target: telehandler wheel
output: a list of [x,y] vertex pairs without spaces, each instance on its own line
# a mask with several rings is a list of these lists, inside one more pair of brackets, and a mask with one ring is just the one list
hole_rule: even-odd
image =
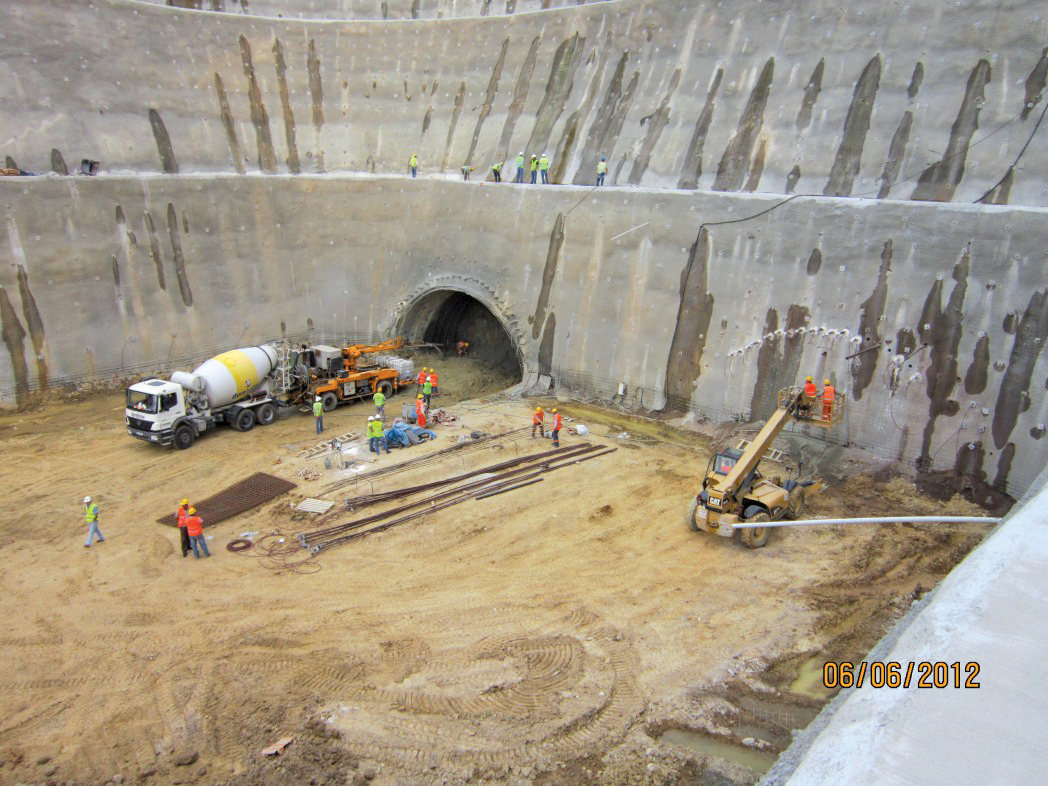
[[234,425],[236,430],[244,432],[251,430],[255,426],[256,419],[254,411],[250,409],[243,409],[236,415]]
[[196,436],[194,429],[188,425],[184,424],[176,428],[173,437],[173,443],[176,449],[183,450],[188,448],[194,443]]
[[264,426],[271,424],[276,419],[276,411],[274,405],[267,402],[256,409],[256,416],[258,424]]
[[[745,528],[740,530],[740,538],[743,544],[749,548],[754,549],[762,547],[767,544],[770,534],[771,528],[765,527],[757,527],[753,528]],[[752,522],[766,522],[770,521],[769,513],[763,512],[747,519],[747,523]]]
[[699,503],[698,498],[693,498],[689,507],[686,519],[687,526],[693,531],[698,532],[704,531],[696,524],[696,515]]
[[338,398],[334,392],[329,391],[322,395],[321,400],[324,411],[329,412],[335,409],[338,403]]
[[393,386],[391,382],[387,380],[384,380],[379,383],[378,387],[378,391],[388,398],[393,394]]

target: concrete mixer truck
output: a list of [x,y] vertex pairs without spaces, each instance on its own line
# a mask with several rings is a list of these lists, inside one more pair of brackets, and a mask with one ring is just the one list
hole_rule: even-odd
[[170,381],[153,378],[134,384],[127,389],[125,416],[128,434],[141,440],[182,449],[190,447],[201,433],[221,423],[227,423],[237,431],[249,431],[255,424],[268,425],[275,420],[277,403],[271,391],[274,386],[273,374],[277,366],[277,351],[270,344],[228,351],[206,361],[191,373],[174,372]]

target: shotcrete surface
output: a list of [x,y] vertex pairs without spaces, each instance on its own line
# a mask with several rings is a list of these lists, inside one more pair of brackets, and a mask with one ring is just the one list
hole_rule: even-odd
[[[311,418],[295,414],[247,433],[210,433],[185,453],[157,449],[125,435],[120,397],[108,393],[0,416],[0,478],[11,515],[4,529],[0,654],[10,665],[1,695],[0,780],[100,782],[117,773],[158,783],[360,783],[369,775],[375,784],[557,784],[752,783],[758,773],[657,739],[666,728],[685,728],[719,736],[730,749],[757,732],[761,746],[776,752],[825,700],[787,691],[810,657],[858,658],[891,622],[980,540],[985,527],[828,528],[786,532],[758,552],[689,531],[683,516],[709,454],[710,443],[684,433],[662,442],[641,422],[624,438],[621,414],[604,423],[589,409],[578,409],[597,441],[620,449],[511,494],[468,503],[321,555],[319,573],[267,572],[255,558],[230,554],[224,544],[245,532],[295,531],[309,522],[290,515],[287,497],[211,528],[211,559],[180,558],[176,531],[152,522],[186,495],[199,499],[261,468],[301,482],[292,498],[315,494],[338,473],[313,460],[321,480],[303,481],[297,451],[316,442]],[[943,506],[921,498],[907,481],[858,476],[810,501],[814,515],[979,510],[961,500]],[[433,443],[379,458],[380,467],[447,446],[461,434],[526,425],[535,401],[506,399],[456,401],[476,382],[461,387],[445,372],[446,405],[461,418]],[[377,482],[376,491],[461,472],[550,445],[524,438],[518,445]],[[83,548],[82,495],[97,499],[106,542]],[[367,406],[343,407],[325,417],[328,435],[361,429]],[[257,751],[286,734],[297,739],[279,760],[263,759]],[[571,401],[559,405],[572,418]]]

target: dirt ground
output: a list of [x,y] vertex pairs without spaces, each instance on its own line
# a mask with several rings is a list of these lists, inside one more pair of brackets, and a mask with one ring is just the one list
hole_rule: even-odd
[[[295,457],[315,440],[311,418],[294,414],[244,434],[220,429],[181,453],[135,441],[124,432],[121,394],[99,394],[78,402],[56,402],[0,418],[0,479],[5,492],[0,654],[7,666],[0,695],[0,783],[301,784],[742,784],[759,777],[748,753],[772,757],[827,699],[811,678],[824,660],[859,658],[918,595],[932,588],[987,532],[983,525],[820,527],[777,531],[766,548],[757,551],[687,530],[683,517],[711,451],[709,442],[683,433],[669,443],[643,430],[621,438],[622,422],[579,409],[594,441],[618,446],[613,453],[546,476],[543,482],[489,499],[472,501],[320,554],[313,573],[267,569],[259,558],[231,553],[224,546],[243,532],[296,531],[310,524],[288,504],[352,473]],[[210,528],[212,559],[181,558],[176,530],[154,523],[184,496],[201,499],[259,470],[285,476],[301,484],[290,494]],[[809,503],[810,514],[981,513],[962,499],[944,504],[919,497],[909,481],[863,475],[826,489]],[[499,432],[528,424],[534,401],[497,397],[454,404],[458,423],[439,427],[437,441],[379,458],[378,467],[419,457],[473,431]],[[420,483],[550,447],[526,438],[501,450],[483,451],[377,481],[375,491]],[[358,404],[327,414],[327,435],[361,429],[370,406]],[[96,499],[106,542],[84,549],[83,495]],[[283,756],[267,760],[258,751],[284,735],[296,737]],[[445,404],[482,389],[447,379]],[[296,474],[306,466],[321,472],[321,479],[306,483]]]

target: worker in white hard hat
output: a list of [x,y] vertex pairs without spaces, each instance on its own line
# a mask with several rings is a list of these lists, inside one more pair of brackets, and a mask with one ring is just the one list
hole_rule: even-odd
[[85,496],[83,502],[85,509],[85,521],[89,528],[87,539],[84,545],[85,549],[89,547],[95,537],[100,542],[104,542],[105,540],[98,526],[99,509],[97,504],[93,503],[90,496]]
[[368,419],[366,434],[369,442],[369,451],[380,454],[381,448],[385,447],[386,453],[390,453],[389,447],[385,440],[383,430],[383,421],[375,416],[369,416]]
[[524,183],[524,171],[525,159],[524,152],[521,150],[516,158],[516,170],[515,183]]
[[312,405],[312,409],[315,419],[316,433],[320,434],[324,432],[323,415],[324,409],[321,397],[317,395]]
[[550,162],[547,155],[544,151],[540,157],[538,162],[538,166],[541,176],[541,182],[544,184],[549,184],[548,173]]

